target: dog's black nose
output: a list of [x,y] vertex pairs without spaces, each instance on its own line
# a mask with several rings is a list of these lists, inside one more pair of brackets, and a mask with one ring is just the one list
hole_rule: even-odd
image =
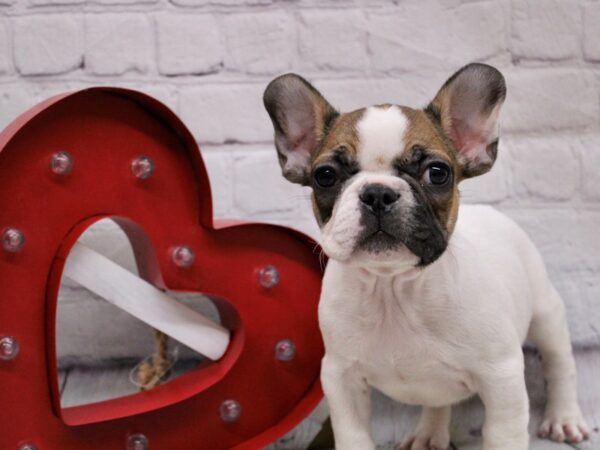
[[399,199],[400,195],[389,187],[379,184],[373,184],[365,186],[365,187],[359,196],[360,201],[371,211],[378,214],[382,213],[386,213],[390,211],[394,203]]

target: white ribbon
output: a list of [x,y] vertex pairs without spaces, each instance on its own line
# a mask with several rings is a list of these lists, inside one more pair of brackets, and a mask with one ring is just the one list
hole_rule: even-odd
[[151,284],[135,275],[104,256],[80,243],[76,243],[70,253],[64,268],[64,275],[142,321],[212,360],[218,360],[225,352],[230,340],[229,331],[172,298]]

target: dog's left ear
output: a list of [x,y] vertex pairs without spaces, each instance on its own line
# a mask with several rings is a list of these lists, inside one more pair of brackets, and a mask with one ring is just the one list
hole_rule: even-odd
[[480,175],[490,170],[497,156],[498,134],[498,117],[506,95],[506,87],[504,77],[497,69],[485,64],[473,63],[462,68],[446,81],[433,100],[425,110],[440,126],[453,143],[457,151],[457,157],[462,169],[462,178]]

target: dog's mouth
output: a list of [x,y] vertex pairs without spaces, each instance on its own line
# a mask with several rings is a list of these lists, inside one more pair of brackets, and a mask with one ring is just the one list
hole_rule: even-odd
[[397,249],[404,243],[396,236],[382,228],[378,226],[378,229],[367,234],[358,241],[357,248],[373,253],[379,253]]

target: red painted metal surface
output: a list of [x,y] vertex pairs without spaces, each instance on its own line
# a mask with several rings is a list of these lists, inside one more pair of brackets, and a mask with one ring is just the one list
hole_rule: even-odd
[[[321,274],[313,243],[300,233],[279,226],[245,223],[213,223],[209,182],[197,145],[188,130],[172,112],[155,100],[135,91],[112,88],[94,88],[49,99],[21,116],[0,135],[0,233],[9,226],[23,230],[27,243],[21,253],[11,254],[0,249],[0,335],[16,336],[22,349],[13,361],[0,361],[0,450],[16,449],[23,442],[32,442],[41,450],[99,450],[124,449],[127,435],[141,432],[148,437],[151,449],[258,449],[276,439],[302,420],[316,405],[322,396],[318,376],[323,347],[317,325],[317,306]],[[208,293],[224,300],[217,304],[224,324],[233,331],[231,343],[223,359],[196,369],[153,390],[113,400],[61,410],[56,372],[55,332],[57,296],[64,261],[76,239],[91,223],[106,217],[115,219],[131,240],[141,275],[160,288]],[[53,175],[49,168],[51,154],[65,149],[74,157],[74,170],[64,178]],[[188,270],[174,266],[169,259],[169,249],[182,243],[195,249],[196,261]],[[132,159],[143,154],[155,160],[155,175],[144,181],[137,180],[129,170]],[[270,263],[279,268],[282,281],[271,290],[259,287],[256,270]],[[225,424],[219,417],[219,404],[226,399],[237,399],[243,410],[239,421]],[[285,337],[296,341],[297,357],[288,363],[274,359],[274,344]]]

